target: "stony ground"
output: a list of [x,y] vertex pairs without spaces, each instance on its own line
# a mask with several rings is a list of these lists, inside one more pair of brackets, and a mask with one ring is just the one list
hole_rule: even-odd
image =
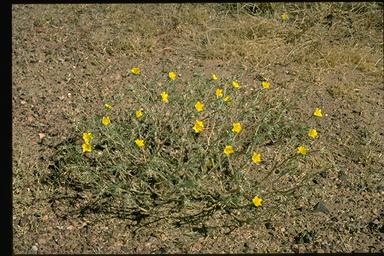
[[[383,51],[383,7],[376,3],[357,4],[338,8],[329,3],[314,5],[271,5],[258,9],[215,4],[203,5],[12,5],[12,67],[13,223],[14,253],[187,253],[311,252],[384,252],[384,190],[383,174],[384,122]],[[312,187],[297,189],[291,198],[282,198],[278,212],[265,207],[260,210],[260,220],[257,225],[233,226],[225,216],[217,213],[204,223],[180,227],[160,222],[134,232],[127,220],[101,213],[91,213],[80,216],[62,216],[54,202],[53,188],[44,183],[44,179],[49,173],[58,145],[73,136],[75,125],[90,114],[105,99],[120,99],[123,105],[126,99],[119,94],[119,89],[126,84],[129,68],[134,65],[144,67],[147,76],[152,76],[164,70],[175,69],[185,81],[195,73],[208,75],[212,72],[229,74],[241,71],[244,75],[243,84],[252,84],[260,75],[268,78],[276,88],[276,92],[289,98],[305,89],[304,96],[299,99],[303,111],[310,111],[316,106],[321,106],[326,115],[323,124],[332,156],[326,160],[321,174],[312,180]],[[288,11],[289,19],[283,23],[279,17],[283,11]]]

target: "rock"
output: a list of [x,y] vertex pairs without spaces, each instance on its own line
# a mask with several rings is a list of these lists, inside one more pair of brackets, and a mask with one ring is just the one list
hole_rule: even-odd
[[46,137],[45,136],[45,135],[46,134],[42,133],[37,134],[39,135],[40,140],[41,140]]
[[[378,219],[374,219],[374,220],[369,222],[367,226],[368,229],[372,232],[379,230],[381,233],[383,230],[383,226],[380,226],[380,221]],[[380,229],[381,227],[381,231]]]
[[271,223],[270,222],[266,222],[268,223],[265,223],[265,227],[270,230],[271,228],[273,230],[274,229]]
[[31,248],[29,253],[32,254],[37,254],[38,250],[37,246],[35,245],[34,244]]
[[306,252],[306,248],[305,245],[301,244],[294,244],[292,247],[292,251],[296,253],[302,253]]
[[326,178],[328,176],[327,171],[323,170],[325,171],[320,172],[320,176],[323,178]]
[[321,244],[321,248],[325,250],[326,253],[329,253],[331,248],[332,250],[334,247],[334,243],[332,242],[328,243],[330,242],[322,242]]
[[314,206],[314,207],[313,211],[316,212],[330,213],[329,212],[329,211],[327,207],[325,206],[324,202],[320,201]]
[[299,253],[299,249],[297,244],[294,244],[291,249],[293,249],[291,250],[295,253]]
[[338,179],[343,182],[344,182],[344,183],[348,181],[348,177],[344,171],[339,171],[338,174]]
[[313,232],[308,232],[306,229],[304,232],[300,232],[294,239],[296,244],[304,244],[311,243],[313,240]]

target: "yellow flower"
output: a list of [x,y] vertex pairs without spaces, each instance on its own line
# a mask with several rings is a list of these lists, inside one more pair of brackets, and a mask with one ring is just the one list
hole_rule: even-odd
[[264,80],[261,84],[264,89],[269,89],[270,85],[269,82],[265,81]]
[[161,95],[162,101],[162,102],[167,103],[168,103],[168,94],[164,91],[159,95]]
[[137,110],[139,111],[135,111],[135,115],[137,119],[138,118],[139,119],[143,114],[141,110]]
[[238,81],[234,80],[233,82],[232,80],[232,86],[237,89],[238,88],[241,86],[239,85]]
[[169,79],[174,80],[176,79],[176,73],[174,72],[169,72],[168,75]]
[[199,101],[197,101],[195,105],[195,109],[199,112],[203,111],[204,107],[204,104]]
[[282,21],[284,21],[288,18],[288,14],[286,13],[282,13],[281,16]]
[[258,152],[253,152],[252,158],[252,162],[256,164],[260,163],[261,161],[261,154],[257,153]]
[[105,103],[104,105],[105,109],[109,109],[107,110],[112,109],[112,106],[109,104]]
[[211,76],[211,80],[217,80],[218,78],[216,75],[212,73]]
[[306,155],[307,153],[307,149],[303,146],[299,146],[297,149],[297,153],[299,154]]
[[82,151],[83,153],[87,152],[91,152],[92,150],[92,148],[90,144],[88,143],[83,143],[82,146]]
[[137,140],[136,138],[135,143],[139,148],[143,148],[144,146],[144,140],[138,139]]
[[231,124],[233,125],[232,132],[237,133],[239,133],[241,130],[241,124],[238,122]]
[[229,155],[233,153],[234,151],[232,146],[227,146],[225,147],[223,152],[225,153],[223,154]]
[[310,129],[308,132],[308,136],[314,139],[315,138],[316,138],[318,134],[317,133],[316,129]]
[[322,117],[322,113],[320,108],[316,108],[313,114],[313,115],[318,117]]
[[223,92],[223,90],[219,88],[217,88],[215,92],[215,94],[217,97],[218,98],[223,96],[222,90]]
[[134,68],[130,68],[132,69],[130,70],[132,74],[137,75],[141,74],[140,73],[140,71],[138,67],[132,67]]
[[110,124],[110,120],[109,116],[104,116],[101,121],[103,125],[107,126],[108,125]]
[[93,137],[92,133],[88,132],[84,132],[86,133],[83,133],[82,137],[84,141],[85,144],[89,144],[90,141]]
[[262,205],[262,201],[263,201],[260,197],[256,196],[252,199],[253,204],[257,207],[261,206]]
[[228,102],[230,100],[230,96],[226,96],[223,98],[224,102]]
[[204,126],[202,121],[198,120],[196,120],[194,125],[192,129],[196,132],[194,133],[199,133],[203,130]]

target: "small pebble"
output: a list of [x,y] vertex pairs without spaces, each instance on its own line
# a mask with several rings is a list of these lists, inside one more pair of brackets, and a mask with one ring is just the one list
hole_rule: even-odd
[[314,207],[313,211],[316,212],[318,212],[329,213],[329,210],[328,209],[322,201],[319,201]]
[[33,245],[31,248],[30,253],[35,254],[37,254],[38,249],[36,245]]
[[269,222],[268,221],[265,225],[266,228],[269,229],[273,229],[273,227],[271,223]]
[[342,181],[343,182],[347,182],[348,178],[348,177],[345,172],[341,171],[338,173],[338,179]]
[[302,253],[306,252],[306,248],[305,245],[301,244],[296,244],[292,246],[292,250],[296,253]]
[[327,176],[327,172],[326,171],[322,171],[321,173],[320,171],[320,175],[322,178],[326,178]]

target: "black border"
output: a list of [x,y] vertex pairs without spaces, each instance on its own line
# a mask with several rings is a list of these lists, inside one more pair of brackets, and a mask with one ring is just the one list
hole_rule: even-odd
[[2,98],[0,102],[3,120],[9,120],[9,122],[4,121],[1,127],[1,144],[5,152],[2,152],[1,157],[2,168],[1,169],[1,184],[0,188],[1,192],[1,199],[0,197],[2,218],[1,219],[0,231],[1,255],[13,255],[13,251],[12,240],[13,236],[12,223],[12,171],[11,167],[12,159],[12,99],[11,86],[12,82],[11,77],[12,72],[11,65],[11,47],[12,39],[11,34],[12,28],[11,24],[12,10],[10,1],[3,1],[1,9],[1,18],[0,22],[1,26],[1,30],[3,35],[1,40],[1,57],[2,61],[1,74],[2,81],[4,85],[1,88]]

